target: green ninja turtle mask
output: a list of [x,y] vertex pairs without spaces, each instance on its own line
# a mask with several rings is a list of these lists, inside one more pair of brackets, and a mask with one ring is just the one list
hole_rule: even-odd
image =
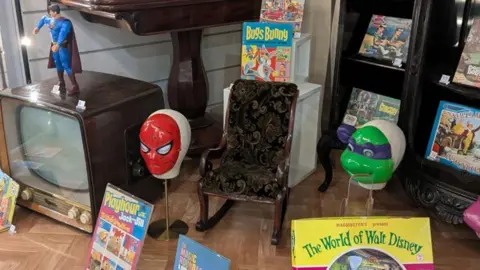
[[[341,163],[343,168],[350,176],[355,175],[364,175],[353,178],[362,186],[366,188],[375,190],[384,188],[386,184],[391,178],[403,155],[405,150],[405,138],[403,132],[394,124],[390,122],[382,120],[374,120],[355,131],[345,141],[348,146],[341,156]],[[392,147],[391,142],[394,141],[396,147]]]

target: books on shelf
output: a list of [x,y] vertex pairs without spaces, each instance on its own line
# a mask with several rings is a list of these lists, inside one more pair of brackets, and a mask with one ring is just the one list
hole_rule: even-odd
[[153,205],[134,196],[120,189],[109,183],[107,186],[98,216],[97,221],[90,245],[85,269],[89,270],[104,269],[113,269],[120,270],[135,269],[137,263],[139,258],[153,209]]
[[267,81],[287,82],[291,81],[290,73],[291,65],[291,59],[293,34],[293,26],[290,24],[270,23],[249,22],[243,23],[243,29],[241,63],[241,79]]
[[398,217],[339,217],[337,218],[319,218],[292,220],[291,242],[292,248],[292,269],[342,270],[347,269],[415,269],[434,270],[430,222],[429,218],[414,217],[410,218]]
[[480,87],[480,20],[475,19],[469,33],[455,73],[454,75],[453,82],[470,86],[476,87]]
[[408,19],[377,15],[373,15],[368,27],[358,54],[368,57],[392,62],[395,65],[401,65],[401,63],[406,63],[408,54],[409,38],[410,36],[412,20]]
[[398,121],[400,106],[400,100],[357,88],[353,88],[343,121],[342,123],[357,128],[372,120],[382,119],[397,123]]
[[480,134],[478,134],[480,129],[480,110],[451,102],[441,101],[438,108],[425,155],[426,159],[438,162],[442,164],[466,171],[475,175],[480,175]]
[[294,34],[294,38],[300,38],[303,19],[305,0],[263,0],[262,5],[260,17],[260,22],[283,23],[291,24],[293,26]]
[[18,196],[20,185],[9,176],[0,170],[0,232],[8,230],[12,224],[15,208],[16,200]]
[[179,235],[179,238],[177,246],[177,250],[173,269],[177,270],[186,270],[190,269],[205,270],[211,269],[220,270],[230,270],[230,260],[220,255],[214,251],[183,235]]

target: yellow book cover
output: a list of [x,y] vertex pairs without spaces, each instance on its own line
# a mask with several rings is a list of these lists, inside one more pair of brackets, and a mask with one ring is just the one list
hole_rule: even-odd
[[12,222],[15,208],[16,201],[19,191],[19,184],[6,174],[0,170],[0,232],[5,231],[9,229]]
[[292,220],[292,270],[299,270],[397,270],[434,270],[430,223],[429,218],[422,218],[414,217],[410,218],[394,217],[349,217],[323,218]]

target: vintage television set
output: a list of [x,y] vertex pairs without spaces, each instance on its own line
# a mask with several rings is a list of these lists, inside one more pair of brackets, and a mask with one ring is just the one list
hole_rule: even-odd
[[[52,93],[52,88],[58,81],[54,79],[44,81],[40,83],[13,89],[6,89],[0,92],[0,156],[1,168],[21,185],[18,204],[90,233],[93,229],[107,183],[111,183],[136,195],[143,198],[155,196],[160,184],[152,177],[146,176],[139,150],[139,140],[138,136],[141,124],[152,112],[165,107],[162,91],[157,85],[123,77],[101,73],[84,71],[76,76],[82,92],[78,95],[72,97]],[[85,109],[77,108],[79,99],[85,101]]]

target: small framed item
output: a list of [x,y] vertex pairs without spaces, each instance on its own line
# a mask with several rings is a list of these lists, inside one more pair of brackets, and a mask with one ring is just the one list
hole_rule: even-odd
[[85,103],[86,105],[86,102],[82,100],[79,100],[77,105],[76,108],[79,111],[84,111],[86,108]]
[[52,89],[51,93],[58,95],[60,94],[59,88],[60,89],[59,85],[54,85]]
[[444,75],[441,76],[440,83],[447,85],[450,83],[450,76],[442,74]]
[[393,62],[393,65],[399,67],[403,66],[402,65],[402,59],[400,58],[395,58]]

